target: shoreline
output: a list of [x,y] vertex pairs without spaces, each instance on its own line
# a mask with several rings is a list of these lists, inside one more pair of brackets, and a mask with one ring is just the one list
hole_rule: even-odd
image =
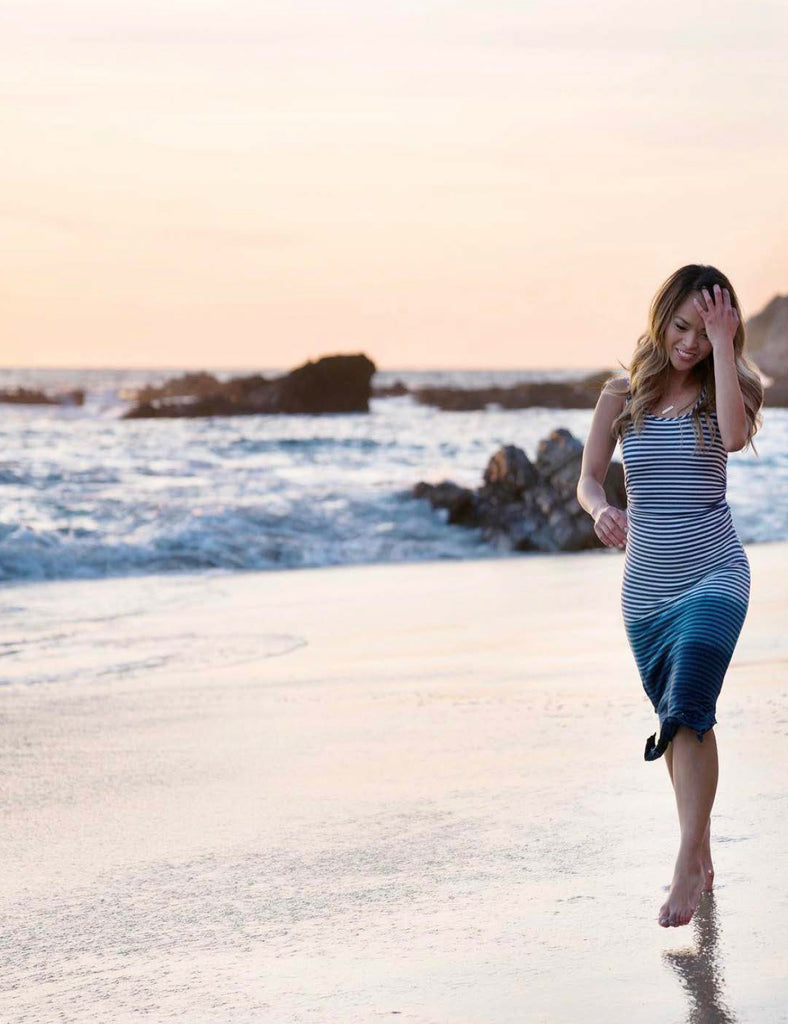
[[[238,569],[217,566],[164,572],[145,572],[96,577],[70,577],[47,579],[14,579],[0,580],[0,596],[16,587],[81,584],[101,585],[106,582],[141,581],[146,579],[169,580],[206,578],[280,574],[390,568],[420,566],[439,566],[449,564],[483,563],[492,562],[497,564],[511,560],[519,561],[531,558],[553,558],[558,559],[598,555],[605,558],[610,551],[624,558],[625,552],[614,549],[593,548],[580,551],[547,552],[543,551],[518,551],[496,552],[478,556],[458,557],[453,556],[391,561],[334,563],[326,565],[291,565],[261,569],[256,567]],[[771,546],[788,545],[788,541],[780,539],[742,541],[745,551]]]

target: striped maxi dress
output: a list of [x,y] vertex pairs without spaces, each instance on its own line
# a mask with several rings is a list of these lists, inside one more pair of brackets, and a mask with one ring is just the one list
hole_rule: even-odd
[[[620,601],[625,629],[644,688],[659,719],[660,733],[647,738],[644,757],[648,762],[660,758],[681,724],[696,732],[698,740],[716,723],[716,702],[748,609],[750,590],[750,564],[734,526],[726,496],[727,453],[718,433],[713,442],[705,417],[701,418],[706,448],[697,450],[692,414],[705,396],[705,386],[692,411],[677,417],[646,416],[639,435],[630,422],[620,440],[627,498],[628,531]],[[717,427],[716,411],[710,414]]]

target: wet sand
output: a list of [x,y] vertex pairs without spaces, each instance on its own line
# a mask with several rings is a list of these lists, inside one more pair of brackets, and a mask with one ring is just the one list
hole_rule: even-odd
[[717,883],[686,928],[663,929],[655,921],[672,873],[679,831],[666,765],[643,761],[644,740],[657,726],[627,645],[619,605],[623,554],[616,551],[475,561],[3,586],[0,592],[0,783],[2,787],[0,1019],[11,1024],[49,1021],[332,1022],[395,1020],[443,1024],[549,1022],[777,1022],[788,1005],[786,859],[788,640],[785,634],[788,543],[748,546],[752,575],[751,606],[716,709],[721,771],[711,828]]

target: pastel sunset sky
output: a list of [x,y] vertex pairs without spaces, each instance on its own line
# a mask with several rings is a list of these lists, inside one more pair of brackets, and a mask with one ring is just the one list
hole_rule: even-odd
[[628,360],[656,287],[679,265],[712,262],[731,277],[747,318],[788,287],[788,4],[766,0],[708,5],[667,0],[657,6],[625,0],[459,0],[302,2],[298,0],[0,0],[3,155],[1,165],[3,365],[287,368],[331,352],[366,352],[381,369],[430,367],[493,368],[602,367]]

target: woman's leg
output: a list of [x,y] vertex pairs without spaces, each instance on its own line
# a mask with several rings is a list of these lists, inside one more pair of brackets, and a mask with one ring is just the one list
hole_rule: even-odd
[[[702,845],[701,856],[705,876],[704,891],[713,891],[714,871],[711,853],[710,842],[710,818],[707,823]],[[663,756],[666,762],[672,786],[673,784],[673,746],[671,742],[667,747]]]
[[718,772],[716,739],[712,729],[705,733],[701,743],[694,731],[684,726],[680,726],[672,742],[672,777],[677,803],[681,833],[681,841],[669,895],[659,912],[659,923],[664,926],[687,924],[692,917],[705,882],[702,854],[703,843],[716,791]]

